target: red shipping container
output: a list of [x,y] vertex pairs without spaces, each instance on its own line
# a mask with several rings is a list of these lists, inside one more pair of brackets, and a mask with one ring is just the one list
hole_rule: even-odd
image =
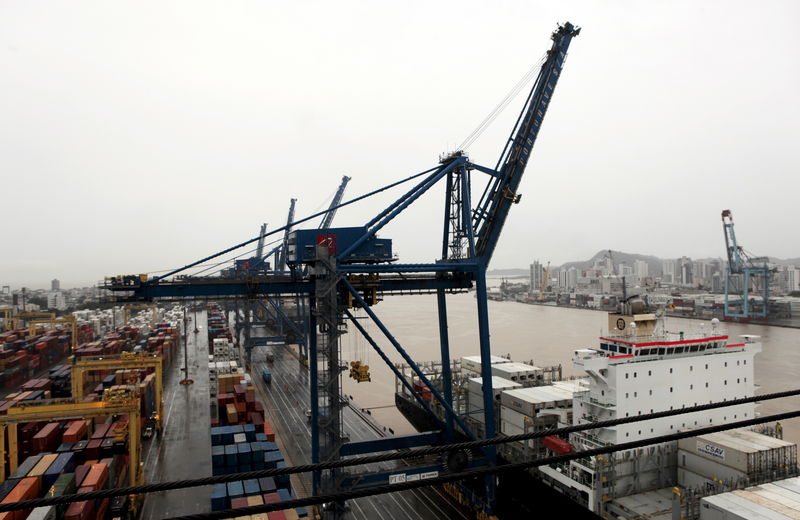
[[83,465],[76,466],[75,471],[75,485],[79,488],[91,468],[91,463],[81,464]]
[[286,517],[283,511],[274,511],[268,513],[268,520],[286,520]]
[[102,439],[94,439],[89,441],[86,451],[87,458],[92,459],[99,459],[99,451],[102,443]]
[[247,498],[243,497],[239,497],[237,498],[232,498],[231,501],[231,508],[238,508],[247,507],[248,505]]
[[33,449],[38,452],[51,451],[56,447],[61,429],[59,423],[49,423],[33,437]]
[[105,516],[109,506],[110,499],[103,499],[96,502],[96,506],[97,512],[95,518],[97,520],[105,520]]
[[63,436],[63,442],[67,443],[68,442],[74,443],[84,439],[86,436],[88,429],[87,423],[83,419],[78,421],[72,421],[67,428]]
[[263,499],[265,504],[271,504],[281,502],[280,495],[276,492],[273,493],[263,494]]
[[101,424],[97,425],[90,439],[101,439],[105,438],[111,426],[110,424]]
[[64,516],[64,520],[89,520],[92,516],[94,509],[94,501],[86,501],[84,502],[79,502],[71,503],[67,509]]

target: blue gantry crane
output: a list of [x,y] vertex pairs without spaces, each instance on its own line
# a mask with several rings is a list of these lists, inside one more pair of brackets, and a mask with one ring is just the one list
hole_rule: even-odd
[[[454,410],[446,295],[475,287],[482,366],[485,437],[495,437],[486,272],[512,205],[520,202],[520,183],[563,68],[570,42],[581,29],[566,22],[552,34],[553,42],[494,168],[472,162],[462,149],[441,157],[438,165],[393,184],[347,202],[332,205],[325,211],[275,229],[265,235],[285,233],[285,265],[279,259],[273,272],[245,279],[172,278],[177,274],[259,240],[259,236],[150,280],[140,277],[110,278],[106,285],[119,299],[146,300],[157,298],[260,298],[302,294],[309,304],[309,353],[312,462],[325,462],[345,456],[451,442],[459,438],[476,439],[476,434]],[[361,334],[439,427],[438,431],[352,443],[343,436],[341,381],[340,338],[350,327]],[[442,384],[434,385],[373,309],[388,294],[431,293],[437,297]],[[440,181],[446,184],[442,247],[435,262],[403,264],[393,255],[391,239],[377,237],[377,233]],[[315,494],[423,478],[478,465],[495,465],[496,457],[494,446],[475,452],[459,452],[394,471],[367,474],[336,471],[315,472],[313,480]],[[418,182],[363,226],[343,228],[292,229],[292,227],[410,180]],[[425,386],[431,397],[425,398],[413,388],[372,336],[353,316],[352,308],[360,308]],[[482,481],[480,507],[490,514],[495,504],[495,478],[489,477]],[[472,204],[473,180],[485,183],[477,204]],[[432,412],[430,398],[445,411],[443,421]]]
[[[731,210],[722,210],[722,216],[723,228],[728,262],[725,277],[724,318],[740,321],[767,317],[769,313],[769,292],[770,272],[768,257],[756,257],[747,252],[737,242]],[[759,294],[759,299],[751,298],[751,291]],[[738,299],[731,299],[732,295],[738,295]]]

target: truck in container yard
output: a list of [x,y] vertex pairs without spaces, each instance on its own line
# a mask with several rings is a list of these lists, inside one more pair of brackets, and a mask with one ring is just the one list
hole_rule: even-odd
[[263,382],[267,384],[271,384],[272,379],[272,375],[269,369],[264,369],[261,374]]

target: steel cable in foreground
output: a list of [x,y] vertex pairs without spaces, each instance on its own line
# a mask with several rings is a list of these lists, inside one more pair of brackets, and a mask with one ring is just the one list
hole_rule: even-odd
[[[0,512],[83,501],[196,487],[234,481],[327,470],[436,454],[535,439],[553,435],[564,434],[644,421],[706,410],[800,395],[799,389],[745,398],[629,417],[503,437],[391,452],[381,454],[356,457],[323,463],[299,465],[285,468],[255,471],[202,478],[110,489],[77,494],[42,498],[4,504],[0,504]],[[438,477],[448,479],[441,482],[449,482],[496,471],[531,467],[617,451],[699,435],[800,416],[800,410],[788,412],[652,438],[565,455],[527,462],[477,470]],[[252,512],[264,512],[332,501],[325,497],[313,497],[283,502],[277,507]],[[374,489],[351,492],[344,499],[377,494]],[[414,488],[439,483],[434,479],[427,479]],[[394,484],[385,492],[402,490],[399,484]],[[228,518],[225,516],[196,517],[199,518]],[[233,516],[251,514],[244,512]]]

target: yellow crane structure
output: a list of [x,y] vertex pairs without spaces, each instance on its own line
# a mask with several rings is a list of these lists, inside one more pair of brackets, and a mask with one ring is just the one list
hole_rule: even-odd
[[156,425],[159,431],[161,430],[163,411],[162,395],[163,391],[163,361],[161,357],[148,354],[125,352],[119,355],[114,355],[91,357],[74,357],[71,369],[72,397],[76,399],[84,398],[85,373],[100,370],[141,369],[153,368],[155,372],[155,385]]
[[126,304],[123,306],[124,312],[124,325],[127,326],[131,315],[131,312],[137,310],[144,310],[151,309],[151,325],[155,325],[158,320],[158,309],[157,305],[153,304]]
[[26,311],[17,314],[13,320],[13,329],[20,329],[28,326],[32,320],[43,320],[47,321],[56,319],[56,313],[49,312]]
[[[73,350],[77,347],[78,337],[77,330],[78,332],[77,319],[71,315],[58,317],[53,313],[25,313],[16,316],[14,320],[14,328],[20,328],[23,321],[28,329],[31,336],[36,335],[36,325],[50,325],[53,329],[60,324],[70,329],[71,341],[71,347]],[[30,316],[27,314],[35,314],[38,316]]]
[[[44,400],[20,401],[18,405],[8,409],[6,415],[0,416],[0,460],[6,460],[6,436],[7,436],[9,471],[12,475],[19,465],[17,426],[22,423],[68,419],[84,419],[105,418],[109,416],[128,415],[127,433],[130,459],[129,466],[129,481],[131,485],[139,485],[143,483],[143,472],[141,466],[141,440],[140,403],[138,398],[129,393],[108,394],[106,401],[84,403],[76,398]],[[5,464],[0,464],[0,483],[6,479]]]
[[0,313],[3,313],[2,322],[0,325],[0,332],[4,332],[12,329],[13,322],[12,318],[13,314],[13,308],[9,307],[0,308]]

